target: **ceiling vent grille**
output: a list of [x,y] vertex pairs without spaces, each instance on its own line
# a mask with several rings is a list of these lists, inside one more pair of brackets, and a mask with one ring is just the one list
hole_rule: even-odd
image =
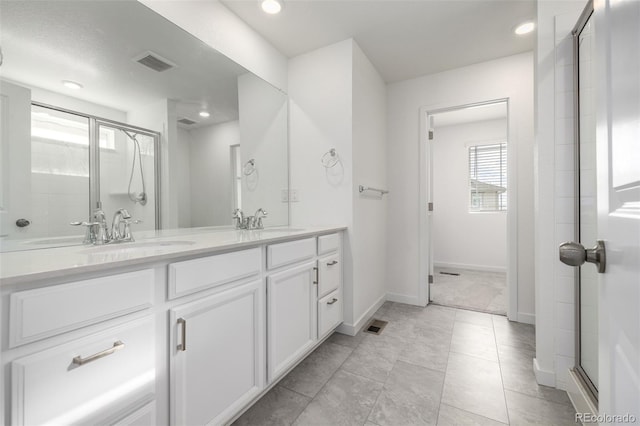
[[178,123],[186,125],[192,125],[196,123],[196,121],[191,120],[187,118],[182,118],[178,120]]
[[164,58],[156,53],[148,51],[140,55],[136,56],[133,60],[153,70],[158,72],[162,72],[177,66],[176,64],[165,58]]

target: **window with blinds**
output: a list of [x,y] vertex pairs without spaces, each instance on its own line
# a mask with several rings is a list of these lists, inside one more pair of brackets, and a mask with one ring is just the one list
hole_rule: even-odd
[[469,146],[469,185],[470,197],[469,210],[472,212],[507,211],[507,147],[506,143],[499,143],[497,144]]

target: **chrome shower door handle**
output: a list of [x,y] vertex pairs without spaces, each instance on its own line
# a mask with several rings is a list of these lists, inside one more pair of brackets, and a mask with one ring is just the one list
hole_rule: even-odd
[[559,255],[560,261],[567,265],[577,267],[587,262],[595,264],[599,273],[604,273],[606,269],[606,253],[604,241],[598,239],[596,246],[590,249],[585,249],[581,244],[574,242],[566,242],[561,244],[559,248]]

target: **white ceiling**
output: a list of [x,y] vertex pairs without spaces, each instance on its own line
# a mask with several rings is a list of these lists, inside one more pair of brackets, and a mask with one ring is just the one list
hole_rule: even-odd
[[285,0],[283,11],[277,15],[267,15],[261,9],[258,0],[222,0],[220,1],[289,58],[353,37],[387,82],[399,81],[532,50],[534,46],[534,35],[516,36],[512,31],[519,23],[535,18],[535,0]]
[[[45,89],[123,111],[141,109],[165,99],[176,100],[178,118],[186,117],[202,125],[238,119],[237,75],[247,73],[245,69],[135,0],[101,1],[47,0],[41,1],[0,1],[1,38],[4,60],[1,70],[2,77],[26,86]],[[161,72],[153,71],[137,63],[133,59],[146,51],[152,51],[177,64],[176,68]],[[72,91],[63,87],[60,80],[73,80],[85,86],[82,90]],[[199,117],[198,112],[207,109],[212,115],[206,119]]]

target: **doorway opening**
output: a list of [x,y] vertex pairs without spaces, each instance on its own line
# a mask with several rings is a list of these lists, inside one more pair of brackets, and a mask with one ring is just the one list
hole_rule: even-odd
[[427,273],[426,300],[430,303],[503,315],[516,310],[511,307],[515,284],[515,234],[509,232],[511,220],[515,223],[514,194],[515,182],[512,164],[515,157],[509,142],[508,99],[500,99],[491,101],[432,110],[423,110],[424,131],[421,157],[424,163],[421,195],[425,202],[423,226],[421,232],[423,269]]

